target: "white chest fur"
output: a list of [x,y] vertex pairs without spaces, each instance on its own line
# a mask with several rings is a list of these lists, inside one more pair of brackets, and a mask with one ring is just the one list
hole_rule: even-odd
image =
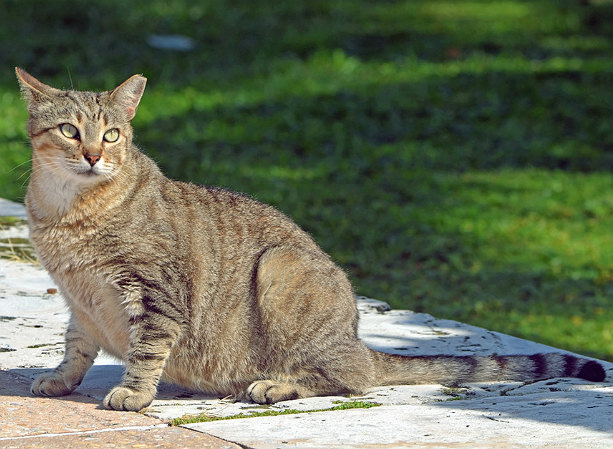
[[82,330],[91,337],[93,341],[109,353],[119,358],[123,358],[127,352],[129,344],[129,316],[119,291],[110,284],[106,284],[94,276],[90,276],[77,273],[72,273],[59,276],[55,276],[73,315]]

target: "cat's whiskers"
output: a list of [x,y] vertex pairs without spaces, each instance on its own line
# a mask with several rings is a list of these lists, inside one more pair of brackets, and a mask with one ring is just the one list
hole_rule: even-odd
[[[17,177],[17,181],[20,181],[24,176],[28,175],[26,182],[29,178],[29,176],[32,172],[32,168],[31,165],[32,159],[30,158],[29,160],[23,163],[19,164],[11,170],[11,172],[15,170],[17,168],[26,164],[30,164],[30,165],[21,175]],[[23,183],[22,186],[23,188]]]
[[31,170],[29,171],[24,173],[18,178],[18,182],[25,174],[29,175],[24,179],[23,180],[20,185],[21,188],[24,188],[29,181],[30,179]]
[[32,162],[32,158],[28,159],[28,160],[16,165],[11,169],[10,168],[9,173],[12,173],[20,167],[24,165],[29,164]]
[[[37,161],[38,167],[47,169],[48,168],[56,169],[58,168],[62,168],[62,163],[59,161],[43,161],[39,160]],[[29,170],[33,172],[33,169]]]

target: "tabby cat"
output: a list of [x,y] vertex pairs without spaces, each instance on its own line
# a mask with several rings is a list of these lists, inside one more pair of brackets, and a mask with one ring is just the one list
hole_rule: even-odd
[[188,388],[265,403],[321,395],[359,393],[378,384],[455,383],[504,379],[526,381],[566,375],[601,382],[606,375],[600,363],[565,354],[539,354],[528,356],[392,356],[369,349],[357,337],[358,314],[352,288],[346,276],[305,232],[279,211],[243,195],[212,187],[203,187],[167,179],[152,160],[133,145],[131,124],[145,87],[146,79],[136,74],[111,91],[99,93],[60,90],[44,84],[17,67],[18,82],[28,103],[29,118],[27,128],[33,149],[31,177],[26,199],[31,239],[41,261],[59,287],[70,309],[64,360],[53,372],[43,374],[31,384],[34,395],[56,396],[69,394],[79,385],[101,348],[126,363],[122,381],[104,398],[105,407],[121,410],[139,410],[152,403],[160,378]]

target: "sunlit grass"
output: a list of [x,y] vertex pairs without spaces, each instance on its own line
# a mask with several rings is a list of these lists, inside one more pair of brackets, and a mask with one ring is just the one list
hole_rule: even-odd
[[[21,200],[27,182],[29,153],[25,130],[26,114],[11,69],[19,64],[53,86],[108,90],[135,72],[149,77],[147,90],[134,121],[136,141],[173,178],[224,186],[273,204],[292,216],[348,271],[359,293],[387,300],[393,305],[464,321],[612,360],[613,202],[613,129],[610,125],[613,96],[612,2],[539,1],[395,1],[325,0],[261,3],[175,0],[42,3],[24,0],[5,2],[5,14],[0,20],[0,50],[8,69],[0,74],[0,196]],[[146,45],[147,34],[183,33],[195,40],[196,50],[186,53],[159,51]]]

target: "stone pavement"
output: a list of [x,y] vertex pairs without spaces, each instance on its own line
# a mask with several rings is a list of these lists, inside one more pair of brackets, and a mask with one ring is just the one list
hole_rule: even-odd
[[[29,395],[29,383],[37,373],[53,367],[62,359],[64,330],[68,314],[54,284],[41,267],[21,260],[28,249],[26,224],[11,220],[0,227],[0,407],[0,447],[71,447],[276,448],[375,448],[498,447],[613,448],[613,364],[604,362],[608,379],[603,383],[592,383],[575,379],[553,379],[530,384],[502,383],[473,384],[453,389],[435,385],[380,387],[361,397],[333,397],[302,399],[266,406],[230,401],[162,384],[157,398],[149,408],[140,413],[108,411],[98,405],[109,388],[119,382],[123,367],[111,357],[100,356],[80,387],[71,395],[60,398],[36,398]],[[524,354],[558,351],[551,347],[452,321],[435,319],[429,315],[390,309],[382,301],[359,298],[361,315],[360,336],[373,348],[401,354]],[[0,215],[24,216],[22,206],[0,200]],[[188,424],[186,420],[171,426],[171,419],[198,416],[234,418]]]

